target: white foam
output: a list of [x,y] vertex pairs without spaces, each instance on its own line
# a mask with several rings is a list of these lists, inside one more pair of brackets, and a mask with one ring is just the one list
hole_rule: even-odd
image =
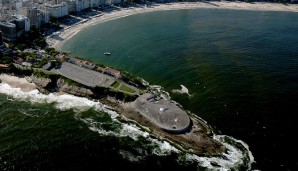
[[189,91],[184,85],[180,85],[181,87],[181,91],[189,95]]
[[[120,137],[126,137],[128,136],[135,140],[139,140],[139,137],[143,137],[159,147],[152,149],[153,153],[157,155],[168,155],[173,152],[180,153],[180,151],[169,143],[165,141],[161,141],[150,137],[149,133],[142,131],[139,127],[134,124],[129,123],[120,123],[117,119],[118,114],[114,111],[107,109],[105,105],[104,105],[99,102],[95,102],[90,100],[86,98],[78,97],[71,95],[63,95],[57,96],[52,94],[46,95],[39,93],[38,90],[33,90],[29,92],[22,92],[20,88],[11,88],[8,84],[2,83],[0,85],[0,93],[7,95],[15,99],[20,100],[29,101],[33,103],[52,103],[58,109],[62,110],[66,110],[73,109],[76,113],[75,118],[79,119],[88,125],[90,130],[97,132],[101,135],[108,135]],[[192,161],[197,161],[199,165],[207,168],[213,170],[229,170],[232,168],[236,168],[237,171],[237,166],[244,164],[243,161],[246,156],[245,152],[243,152],[232,145],[224,141],[225,136],[219,135],[215,135],[214,138],[222,143],[228,149],[226,154],[221,155],[224,157],[200,157],[196,155],[190,154],[185,154],[186,159]],[[104,112],[110,115],[114,124],[119,124],[119,130],[109,131],[104,129],[100,127],[99,123],[91,118],[80,118],[80,112],[88,110],[88,109],[92,108],[97,111]],[[245,147],[249,159],[248,168],[250,165],[254,160],[254,159],[246,144],[240,140],[236,140],[230,137],[229,138],[233,141],[240,144]],[[212,163],[216,163],[219,167],[213,166]],[[161,87],[159,91],[163,91]]]
[[86,98],[78,97],[71,95],[61,95],[57,96],[53,94],[49,94],[49,95],[42,94],[36,89],[28,92],[24,92],[19,88],[13,88],[8,85],[9,84],[1,83],[0,86],[0,93],[7,95],[16,99],[25,101],[29,101],[33,103],[50,103],[55,104],[55,107],[60,110],[67,110],[72,109],[76,111],[85,111],[91,108],[94,108],[108,113],[112,116],[110,117],[115,117],[118,115],[116,112],[105,109],[105,105],[104,105],[99,102],[95,102],[90,100]]
[[[219,141],[227,148],[227,152],[222,154],[222,157],[201,157],[194,155],[190,154],[186,154],[186,159],[189,160],[193,160],[198,161],[199,165],[211,170],[218,170],[223,171],[234,170],[238,170],[240,166],[246,165],[247,166],[247,170],[251,170],[251,165],[254,161],[254,159],[246,144],[243,142],[239,140],[235,140],[234,138],[224,135],[215,135],[214,138],[215,139]],[[246,151],[244,152],[239,149],[235,148],[235,147],[224,140],[225,137],[228,138],[236,143],[239,143],[245,147]],[[249,161],[248,163],[244,163],[245,158],[249,157]],[[244,153],[248,151],[248,156]],[[214,164],[219,166],[215,168]]]
[[189,94],[189,90],[183,85],[179,85],[181,86],[181,90],[177,89],[173,89],[172,92],[175,93],[186,94],[190,97],[192,96]]

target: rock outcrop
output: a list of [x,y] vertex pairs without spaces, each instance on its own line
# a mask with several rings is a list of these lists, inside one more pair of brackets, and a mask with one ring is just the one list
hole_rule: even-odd
[[67,83],[62,79],[58,79],[57,82],[57,87],[59,91],[61,91],[71,94],[78,96],[85,97],[92,97],[94,94],[91,89],[86,88],[73,85],[70,85]]

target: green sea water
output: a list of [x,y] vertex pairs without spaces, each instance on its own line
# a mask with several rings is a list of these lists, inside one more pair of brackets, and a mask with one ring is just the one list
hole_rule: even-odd
[[[201,117],[222,133],[229,135],[247,142],[256,160],[255,167],[264,170],[288,170],[294,170],[298,168],[298,163],[289,154],[297,152],[292,136],[297,129],[296,118],[297,111],[296,105],[298,94],[298,52],[298,17],[298,13],[230,10],[216,9],[199,9],[191,10],[165,11],[135,15],[95,25],[81,31],[70,39],[63,45],[62,49],[71,53],[102,64],[131,72],[153,84],[161,85],[168,93],[184,84],[188,89],[192,97],[171,93],[171,97],[187,109]],[[111,52],[111,56],[104,56],[105,51]]]
[[[169,93],[172,99],[182,104],[184,108],[196,114],[205,120],[215,129],[217,134],[229,135],[237,139],[224,136],[213,137],[226,144],[227,152],[219,156],[207,157],[184,154],[166,142],[153,138],[133,124],[121,123],[117,118],[117,113],[109,110],[99,103],[83,98],[66,95],[67,96],[42,95],[36,90],[24,93],[5,84],[0,84],[0,170],[164,170],[246,170],[250,168],[249,154],[241,140],[246,142],[255,159],[252,169],[271,170],[297,170],[297,162],[290,154],[296,153],[295,142],[292,138],[297,128],[296,122],[298,89],[297,55],[298,43],[298,18],[296,13],[243,11],[231,10],[199,9],[193,10],[165,11],[135,15],[95,25],[81,31],[66,42],[61,49],[74,55],[86,58],[96,62],[131,72],[153,84],[160,85]],[[172,93],[172,89],[179,89],[181,85],[187,86],[190,96]],[[105,51],[111,52],[110,56],[103,55]]]

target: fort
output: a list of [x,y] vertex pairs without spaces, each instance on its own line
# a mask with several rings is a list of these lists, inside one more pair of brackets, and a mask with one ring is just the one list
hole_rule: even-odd
[[138,110],[138,112],[142,114],[142,115],[162,129],[168,132],[175,133],[183,133],[187,131],[191,126],[191,121],[189,117],[185,111],[184,111],[179,107],[170,101],[168,100],[162,99],[162,98],[150,93],[146,93],[137,98],[132,104],[133,107]]

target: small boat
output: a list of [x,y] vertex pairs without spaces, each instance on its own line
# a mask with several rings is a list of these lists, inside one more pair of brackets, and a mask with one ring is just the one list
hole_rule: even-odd
[[108,52],[104,52],[104,55],[110,55],[112,53]]

